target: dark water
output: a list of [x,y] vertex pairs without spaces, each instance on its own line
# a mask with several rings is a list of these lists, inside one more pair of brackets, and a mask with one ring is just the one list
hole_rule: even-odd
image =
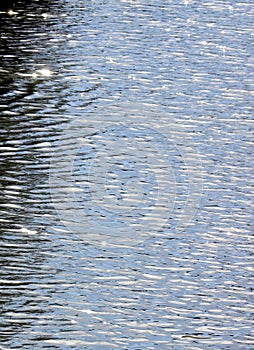
[[0,208],[1,258],[1,349],[230,349],[253,349],[253,36],[253,5],[250,0],[234,1],[131,1],[31,0],[1,2],[0,24],[1,40],[0,49],[1,59],[0,180],[1,202]]

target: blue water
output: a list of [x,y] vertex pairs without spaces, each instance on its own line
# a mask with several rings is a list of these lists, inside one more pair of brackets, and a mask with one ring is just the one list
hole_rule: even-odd
[[1,198],[0,233],[1,237],[0,332],[1,349],[136,349],[215,349],[254,349],[253,332],[253,42],[253,5],[251,1],[149,1],[79,0],[25,1],[2,2],[0,9],[1,55],[0,184]]

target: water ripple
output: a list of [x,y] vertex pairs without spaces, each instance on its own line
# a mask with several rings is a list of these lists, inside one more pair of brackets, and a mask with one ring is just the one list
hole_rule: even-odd
[[[209,1],[201,3],[190,0],[164,2],[160,0],[58,1],[12,1],[0,4],[0,21],[2,66],[0,72],[1,113],[0,128],[0,202],[1,265],[0,288],[1,321],[0,332],[2,349],[183,349],[253,349],[253,334],[253,111],[253,7],[250,1]],[[155,217],[158,223],[164,210],[167,220],[156,231],[147,224],[144,238],[134,245],[129,242],[124,246],[116,239],[111,246],[84,238],[80,231],[74,231],[64,225],[59,208],[73,187],[58,187],[49,182],[50,176],[64,177],[69,170],[64,168],[67,152],[74,151],[72,179],[75,184],[75,198],[81,207],[88,203],[89,217],[104,215],[109,233],[123,222],[117,222],[121,214],[124,224],[138,214],[133,211],[137,203],[147,204],[149,195],[154,201],[157,178],[165,185],[165,193],[172,192]],[[188,222],[180,232],[175,230],[185,203],[190,197],[194,199],[189,207]],[[155,177],[148,171],[149,159],[161,165]],[[102,201],[97,186],[107,191],[104,212],[99,206]],[[80,217],[73,215],[73,202],[69,202],[69,209],[74,223],[79,224]],[[160,177],[166,164],[165,155],[169,164],[168,178]],[[116,196],[120,202],[117,213],[109,215],[106,211],[116,207]],[[110,151],[106,161],[94,155],[104,155],[105,149]],[[89,163],[94,171],[86,184]],[[154,131],[164,132],[168,137],[167,142]],[[85,235],[96,228],[96,224],[86,227]],[[57,159],[59,168],[52,168],[52,159]],[[116,161],[106,174],[105,165]],[[64,134],[74,126],[75,134]],[[84,139],[83,130],[93,132]],[[77,133],[84,142],[79,148]],[[132,108],[123,109],[132,100]],[[127,206],[129,218],[123,215]],[[143,163],[135,166],[135,158]],[[142,184],[136,182],[141,174]]]

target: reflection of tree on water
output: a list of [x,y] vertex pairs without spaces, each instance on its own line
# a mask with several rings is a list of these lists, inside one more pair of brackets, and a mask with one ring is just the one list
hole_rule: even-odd
[[38,281],[42,282],[48,276],[42,268],[45,257],[42,253],[48,249],[44,234],[46,223],[43,222],[41,208],[42,206],[45,214],[48,203],[47,196],[43,191],[47,177],[43,172],[36,168],[35,163],[38,152],[29,147],[30,127],[25,128],[25,123],[20,116],[10,116],[8,121],[7,118],[1,119],[1,129],[0,133],[1,147],[0,194],[1,195],[0,214],[1,218],[0,227],[1,240],[0,249],[1,273],[0,302],[2,306],[1,319],[1,336],[3,341],[13,337],[17,332],[21,332],[31,324],[34,318],[38,317],[48,305],[43,300],[43,296],[47,291],[38,291]]
[[46,240],[44,234],[46,226],[50,225],[49,215],[50,209],[50,203],[48,187],[48,173],[50,153],[45,143],[56,130],[57,120],[48,117],[46,112],[54,105],[53,98],[58,88],[54,88],[47,77],[33,73],[50,65],[47,49],[45,32],[50,29],[49,22],[45,23],[41,13],[48,12],[50,1],[34,1],[1,1],[0,8],[0,32],[1,36],[0,51],[1,60],[0,79],[0,92],[1,96],[0,109],[0,194],[1,198],[0,209],[0,237],[1,283],[0,287],[1,329],[1,335],[2,341],[15,342],[15,334],[22,332],[32,324],[34,319],[39,318],[41,313],[49,308],[50,289],[39,287],[43,282],[51,276],[52,271],[42,269],[45,259],[44,252],[49,250],[49,240]]
[[27,6],[31,7],[32,6],[34,8],[43,6],[44,7],[48,5],[53,1],[51,0],[1,0],[0,7],[0,9],[22,9],[27,8]]
[[[24,79],[22,75],[31,73],[39,63],[42,67],[48,63],[48,56],[46,52],[48,47],[45,35],[50,29],[50,22],[41,15],[49,11],[49,1],[42,1],[38,2],[32,1],[8,1],[8,7],[6,2],[0,4],[0,24],[1,40],[0,45],[1,67],[0,73],[1,89],[1,93],[6,91],[10,85],[10,90],[16,88],[15,82],[16,80],[19,87]],[[33,88],[31,83],[29,89]]]

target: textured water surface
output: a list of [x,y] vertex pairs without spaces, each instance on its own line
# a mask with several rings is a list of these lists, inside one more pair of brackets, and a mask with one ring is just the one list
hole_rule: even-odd
[[250,349],[254,348],[253,333],[253,5],[249,0],[205,1],[87,1],[83,0],[35,1],[3,1],[0,10],[1,55],[0,152],[0,230],[1,238],[0,329],[1,349],[136,349],[223,349]]

